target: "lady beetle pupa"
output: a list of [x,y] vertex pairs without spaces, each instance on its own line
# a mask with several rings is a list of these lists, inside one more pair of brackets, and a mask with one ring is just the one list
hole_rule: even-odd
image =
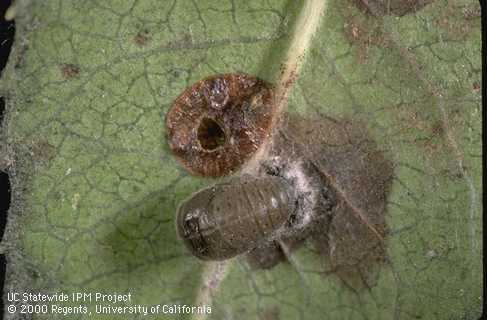
[[234,172],[255,153],[270,134],[273,114],[275,109],[273,91],[270,85],[260,79],[244,74],[224,74],[210,77],[196,83],[184,91],[174,102],[166,116],[167,140],[172,151],[176,157],[188,171],[196,175],[216,177],[230,174]]
[[259,178],[233,178],[228,181],[219,183],[201,190],[182,203],[178,211],[177,228],[179,236],[193,255],[204,260],[223,260],[228,259],[253,249],[264,243],[269,239],[279,235],[281,230],[290,219],[295,205],[294,193],[284,179],[271,176]]

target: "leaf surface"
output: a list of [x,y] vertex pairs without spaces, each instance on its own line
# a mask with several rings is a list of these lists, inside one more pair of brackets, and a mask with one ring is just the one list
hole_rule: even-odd
[[[275,0],[263,1],[45,1],[19,2],[15,48],[0,87],[8,98],[9,107],[2,141],[8,145],[15,200],[2,246],[9,256],[8,284],[12,291],[81,292],[131,292],[133,305],[193,304],[201,284],[202,264],[186,252],[175,234],[174,217],[177,203],[211,181],[189,176],[170,155],[164,136],[164,116],[173,100],[188,86],[201,79],[217,73],[244,72],[271,82],[279,67],[300,2]],[[294,254],[300,272],[291,264],[281,264],[269,271],[252,271],[242,258],[231,266],[214,299],[210,319],[446,319],[477,319],[481,311],[481,212],[480,5],[473,0],[437,1],[405,16],[373,16],[359,9],[353,1],[330,1],[289,102],[290,112],[354,117],[366,122],[371,135],[394,163],[394,180],[388,203],[388,252],[391,265],[381,271],[376,287],[358,294],[343,286],[334,275],[323,275],[319,257],[306,247]],[[34,315],[34,319],[52,319],[56,316]],[[174,319],[175,315],[158,315],[162,319]],[[126,314],[122,318],[135,319],[141,316]],[[94,311],[95,302],[85,303]]]

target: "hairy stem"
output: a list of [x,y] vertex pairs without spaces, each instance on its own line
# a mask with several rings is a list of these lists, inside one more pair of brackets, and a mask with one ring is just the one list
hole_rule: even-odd
[[[219,288],[221,283],[224,279],[227,274],[230,267],[234,260],[210,262],[205,263],[204,268],[202,275],[202,282],[198,293],[195,302],[195,306],[212,306],[213,298],[216,294]],[[207,318],[209,314],[193,314],[192,319],[197,320],[203,320]]]
[[[302,8],[296,20],[291,37],[289,46],[283,62],[281,64],[281,70],[277,77],[275,91],[275,96],[276,110],[272,122],[272,126],[277,133],[276,126],[281,114],[286,111],[289,95],[293,87],[297,80],[306,56],[307,51],[311,45],[311,41],[314,35],[318,31],[324,11],[325,11],[327,0],[305,0]],[[243,172],[252,174],[259,168],[261,159],[266,157],[268,151],[269,143],[272,139],[268,139],[259,149],[253,157],[248,161],[243,170]]]
[[[282,64],[282,69],[279,75],[275,91],[276,107],[276,111],[273,122],[276,122],[280,115],[287,107],[287,101],[290,93],[297,79],[308,49],[310,47],[313,36],[317,31],[326,5],[326,0],[305,0],[303,7],[295,23],[288,50],[285,59]],[[205,265],[205,269],[202,276],[202,282],[200,290],[196,299],[196,306],[204,305],[211,306],[214,297],[221,283],[224,279],[233,260],[229,260],[222,262],[210,262]],[[195,314],[193,319],[198,320],[206,319],[207,314]],[[261,148],[262,151],[267,148]]]
[[305,56],[310,46],[313,36],[318,30],[325,8],[327,0],[306,0],[295,24],[290,43],[285,60],[282,64],[282,69],[277,82],[275,94],[277,110],[276,114],[278,115],[286,109],[289,95],[299,75],[302,66],[305,60]]

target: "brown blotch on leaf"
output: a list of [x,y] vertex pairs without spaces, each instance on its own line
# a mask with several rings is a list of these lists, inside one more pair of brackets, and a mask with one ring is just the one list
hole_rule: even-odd
[[210,77],[200,81],[185,90],[174,102],[166,116],[167,141],[173,153],[186,169],[193,174],[204,176],[222,176],[230,174],[235,171],[254,154],[270,134],[272,119],[275,108],[273,91],[269,84],[257,78],[244,74],[224,74]]
[[402,16],[416,12],[435,0],[354,0],[358,8],[372,15],[377,16],[391,15],[398,16]]
[[150,38],[148,30],[144,30],[139,32],[135,35],[134,40],[135,44],[139,46],[139,47],[143,47],[147,45],[151,38]]
[[272,152],[278,156],[299,157],[310,163],[323,180],[322,205],[317,206],[315,216],[316,221],[311,224],[310,239],[317,250],[324,258],[326,273],[334,273],[348,286],[353,289],[369,288],[375,285],[380,267],[386,260],[386,247],[387,227],[385,218],[387,198],[391,188],[393,173],[393,166],[371,137],[364,122],[350,119],[336,119],[317,114],[314,118],[306,118],[298,116],[290,116],[285,120],[275,139]]
[[80,67],[74,64],[62,64],[61,66],[61,70],[62,76],[66,79],[70,79],[79,75],[80,71]]

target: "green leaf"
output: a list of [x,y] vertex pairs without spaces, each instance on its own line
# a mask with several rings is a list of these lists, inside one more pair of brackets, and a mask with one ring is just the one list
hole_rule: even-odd
[[[211,181],[189,176],[171,156],[164,138],[164,115],[175,98],[189,85],[214,73],[243,72],[271,81],[279,69],[301,1],[115,1],[17,1],[17,32],[14,50],[1,82],[0,90],[8,97],[8,111],[1,141],[6,147],[14,198],[2,247],[9,259],[7,291],[132,293],[128,305],[195,304],[205,274],[203,263],[190,255],[176,237],[174,219],[177,203]],[[481,311],[482,296],[481,239],[481,182],[480,5],[474,0],[437,0],[422,9],[403,16],[373,16],[359,9],[353,1],[330,1],[289,101],[289,110],[304,113],[318,112],[335,117],[346,115],[365,120],[373,137],[395,164],[393,188],[388,203],[388,221],[391,232],[388,242],[389,265],[382,268],[377,286],[358,294],[343,286],[334,274],[323,275],[319,258],[306,246],[293,256],[294,264],[281,264],[269,271],[251,271],[243,258],[232,263],[213,298],[211,319],[477,319]],[[136,319],[139,315],[107,316],[72,315],[80,319]],[[36,319],[65,318],[61,315],[36,315]],[[187,315],[165,315],[159,319],[191,318]],[[94,313],[97,302],[82,302]]]

